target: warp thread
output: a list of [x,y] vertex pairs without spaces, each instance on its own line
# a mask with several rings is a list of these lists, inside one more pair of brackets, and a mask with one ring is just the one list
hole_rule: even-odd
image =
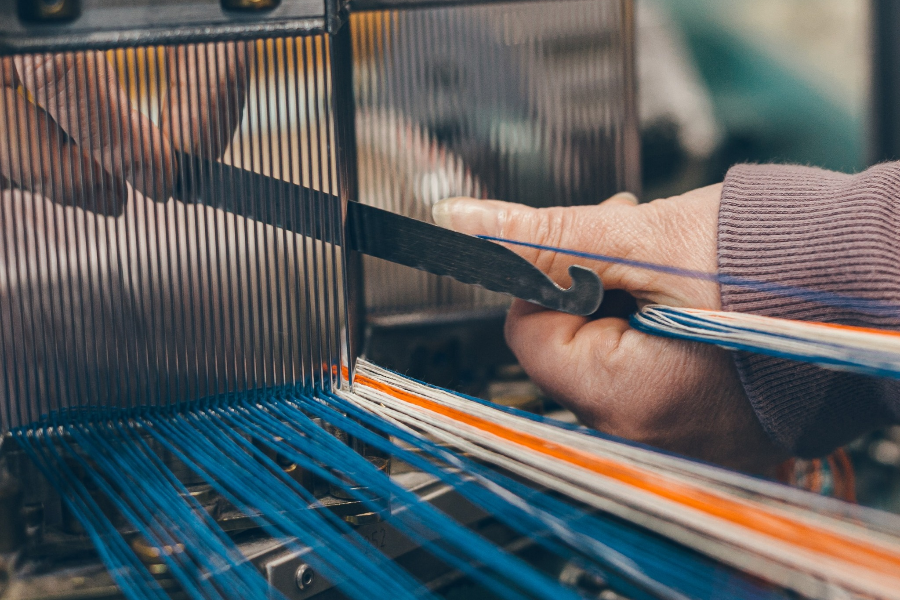
[[709,597],[724,590],[740,598],[781,598],[784,594],[678,545],[615,520],[596,515],[509,478],[332,393],[293,389],[214,397],[184,411],[161,408],[133,409],[110,418],[110,411],[56,414],[48,424],[16,430],[15,435],[82,523],[115,580],[129,598],[165,598],[165,591],[149,572],[95,500],[98,492],[110,499],[122,518],[156,548],[176,583],[192,598],[265,598],[278,596],[159,457],[154,447],[168,451],[268,533],[303,555],[310,566],[351,598],[370,598],[373,591],[403,599],[432,597],[416,579],[374,548],[343,520],[321,507],[315,497],[272,459],[271,451],[306,469],[383,515],[390,525],[500,598],[579,598],[578,593],[479,536],[406,489],[316,421],[324,422],[445,482],[465,498],[519,534],[609,583],[612,588],[634,599]]

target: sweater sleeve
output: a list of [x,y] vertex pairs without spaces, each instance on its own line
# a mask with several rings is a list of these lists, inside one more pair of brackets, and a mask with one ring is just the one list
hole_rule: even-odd
[[[811,320],[900,330],[900,163],[886,163],[853,176],[799,166],[739,165],[729,171],[723,188],[718,223],[718,266],[722,274],[879,300],[898,306],[898,317],[874,316],[735,286],[721,286],[722,309],[799,320]],[[742,352],[734,353],[738,372],[757,416],[772,440],[795,455],[805,457],[822,456],[868,430],[900,421],[900,382],[822,369],[812,365]]]

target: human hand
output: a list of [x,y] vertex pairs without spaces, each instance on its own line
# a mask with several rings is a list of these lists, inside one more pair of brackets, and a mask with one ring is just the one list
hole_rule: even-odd
[[[195,396],[204,359],[189,363],[183,356],[219,356],[215,369],[241,361],[240,352],[225,353],[222,333],[211,326],[228,299],[236,305],[243,290],[221,290],[219,296],[195,293],[240,257],[259,265],[273,255],[284,256],[289,252],[272,241],[272,234],[239,217],[226,222],[220,210],[169,200],[178,179],[175,150],[214,160],[223,154],[238,127],[247,95],[248,75],[256,58],[256,42],[228,42],[120,52],[115,56],[93,51],[0,58],[0,189],[0,276],[4,283],[0,296],[0,347],[5,357],[0,380],[23,382],[0,392],[0,405],[18,405],[33,417],[69,402],[138,402],[157,392],[175,399]],[[247,245],[211,246],[204,233],[222,239],[236,231]],[[32,373],[63,373],[55,385],[41,385]],[[134,97],[142,98],[141,109],[155,114],[153,120],[138,109]],[[202,319],[201,333],[184,334]],[[175,386],[160,393],[159,380]]]
[[[157,73],[166,72],[159,82],[148,79],[121,81],[119,72],[102,51],[6,57],[0,63],[0,175],[7,186],[34,192],[59,204],[76,205],[101,214],[120,214],[127,197],[126,182],[144,195],[165,202],[175,186],[176,174],[173,149],[216,159],[223,152],[239,122],[245,99],[245,58],[234,43],[171,47],[153,57],[147,52],[148,61],[155,60]],[[157,126],[149,117],[132,106],[126,88],[164,87]]]
[[[524,369],[546,393],[573,411],[586,424],[601,431],[748,472],[768,473],[788,456],[766,436],[745,395],[729,353],[715,347],[651,336],[632,329],[625,318],[607,317],[594,320],[551,311],[517,300],[509,311],[505,338]],[[639,206],[631,194],[620,194],[599,205],[537,209],[498,201],[451,199],[436,204],[433,211],[436,223],[467,234],[491,236],[709,272],[716,271],[716,232],[721,185],[716,185]],[[683,307],[720,309],[718,284],[624,266],[593,261],[517,246],[509,246],[562,285],[569,285],[567,267],[575,262],[596,270],[607,290],[624,290],[640,304],[657,303]]]

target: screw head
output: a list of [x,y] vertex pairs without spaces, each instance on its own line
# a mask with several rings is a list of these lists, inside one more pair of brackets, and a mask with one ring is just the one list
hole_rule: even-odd
[[303,564],[298,567],[295,576],[295,582],[299,590],[304,590],[310,587],[315,582],[315,573],[311,567],[307,564]]

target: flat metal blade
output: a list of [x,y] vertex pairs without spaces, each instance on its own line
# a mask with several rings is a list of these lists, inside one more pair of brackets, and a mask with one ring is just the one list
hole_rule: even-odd
[[326,224],[340,222],[341,202],[336,196],[217,162],[181,155],[180,186],[176,196],[183,201],[203,204],[306,236],[351,248],[365,254],[509,295],[558,311],[584,316],[595,313],[604,297],[600,278],[590,269],[574,265],[568,269],[573,284],[565,290],[529,262],[511,250],[499,244],[355,202],[348,203],[343,237],[339,228]]

